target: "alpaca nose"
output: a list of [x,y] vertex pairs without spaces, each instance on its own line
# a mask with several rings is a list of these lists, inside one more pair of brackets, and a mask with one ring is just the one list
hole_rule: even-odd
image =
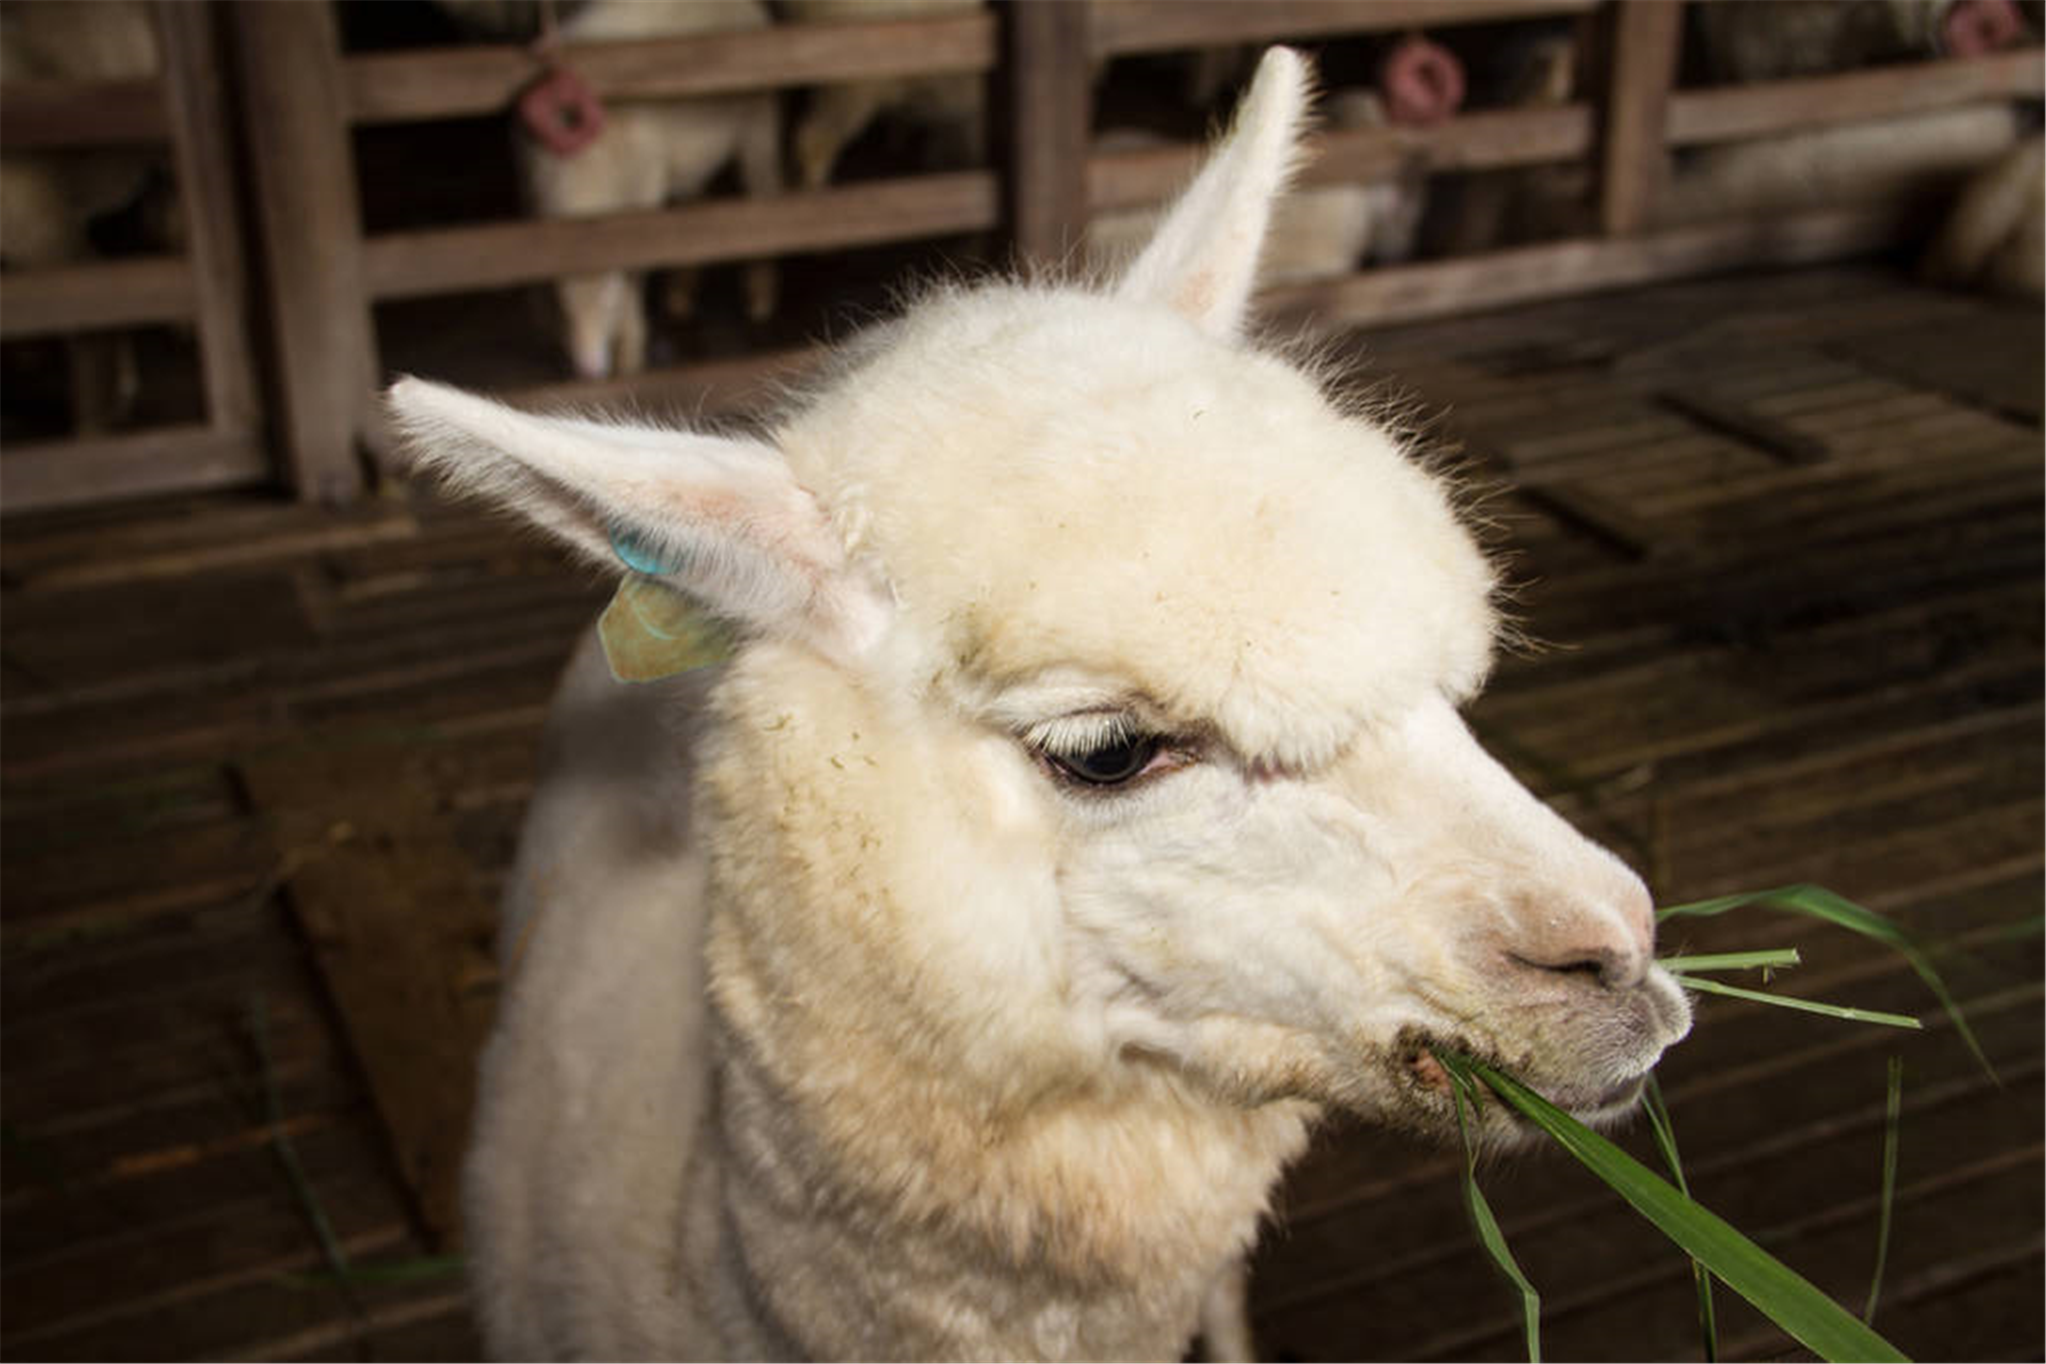
[[1646,888],[1632,875],[1594,898],[1551,894],[1537,897],[1530,903],[1522,938],[1508,953],[1518,964],[1559,975],[1583,977],[1608,990],[1626,990],[1640,985],[1653,963],[1653,909]]
[[1629,989],[1639,984],[1646,973],[1646,954],[1605,947],[1586,946],[1560,952],[1553,959],[1514,953],[1514,959],[1526,966],[1564,976],[1583,977],[1606,989],[1617,990]]

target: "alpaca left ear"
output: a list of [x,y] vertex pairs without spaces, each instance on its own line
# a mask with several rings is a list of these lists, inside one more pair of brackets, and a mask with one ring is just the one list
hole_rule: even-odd
[[1166,304],[1217,337],[1235,337],[1245,320],[1272,208],[1299,157],[1299,137],[1310,94],[1311,74],[1305,59],[1289,49],[1275,46],[1264,54],[1230,131],[1193,183],[1176,202],[1147,247],[1129,267],[1114,291],[1117,298]]
[[458,492],[474,494],[510,508],[610,572],[656,578],[748,636],[804,641],[838,661],[856,660],[878,639],[893,611],[884,590],[851,562],[821,507],[796,480],[778,451],[757,441],[639,425],[530,414],[439,384],[404,377],[387,392],[387,405],[415,463]]

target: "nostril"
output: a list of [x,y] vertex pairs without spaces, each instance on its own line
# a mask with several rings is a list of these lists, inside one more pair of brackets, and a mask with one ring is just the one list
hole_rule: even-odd
[[1579,976],[1607,988],[1623,988],[1632,982],[1628,978],[1632,973],[1619,954],[1609,950],[1588,948],[1538,960],[1513,953],[1512,960],[1526,967],[1556,975]]

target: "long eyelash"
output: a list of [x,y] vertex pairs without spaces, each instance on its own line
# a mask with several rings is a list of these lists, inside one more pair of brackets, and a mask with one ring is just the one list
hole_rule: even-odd
[[1139,738],[1141,731],[1133,717],[1123,711],[1098,711],[1055,717],[1032,726],[1022,737],[1032,747],[1049,754],[1075,757]]

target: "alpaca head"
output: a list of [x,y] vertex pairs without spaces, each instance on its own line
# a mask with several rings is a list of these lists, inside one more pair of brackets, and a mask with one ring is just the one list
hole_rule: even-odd
[[1538,803],[1477,746],[1456,713],[1484,678],[1493,639],[1492,574],[1435,480],[1379,426],[1332,403],[1307,374],[1239,338],[1270,206],[1294,156],[1308,77],[1299,57],[1268,53],[1233,131],[1130,269],[1106,292],[1001,285],[937,292],[854,347],[819,393],[760,440],[533,416],[413,379],[392,389],[391,406],[420,457],[451,483],[510,504],[604,565],[622,532],[662,559],[670,582],[737,626],[745,641],[722,682],[703,780],[715,886],[735,909],[712,928],[713,989],[749,1034],[808,1034],[810,1072],[861,1046],[1002,1097],[1138,1077],[1231,1106],[1301,1098],[1443,1133],[1455,1119],[1428,1045],[1450,1043],[1502,1064],[1582,1115],[1614,1114],[1689,1020],[1681,995],[1652,962],[1650,903],[1637,877]]

